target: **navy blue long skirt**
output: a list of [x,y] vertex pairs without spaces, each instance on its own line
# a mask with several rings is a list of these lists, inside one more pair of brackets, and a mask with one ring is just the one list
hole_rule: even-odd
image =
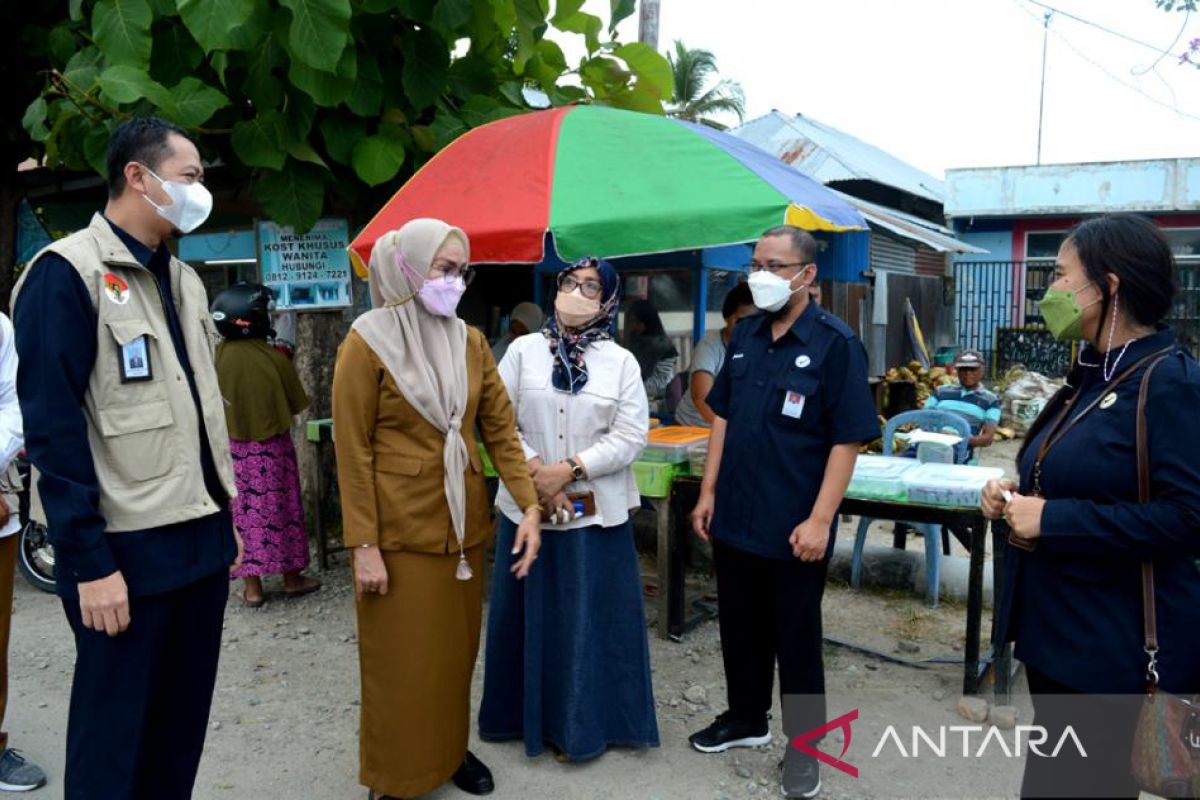
[[479,714],[480,738],[495,741],[523,738],[528,756],[539,756],[547,743],[573,761],[584,761],[602,755],[610,746],[648,747],[659,746],[640,573],[630,522],[609,528],[594,526],[566,531],[543,530],[539,557],[529,575],[518,582],[510,571],[516,525],[502,515],[498,526],[496,566],[492,584],[487,627],[484,691]]

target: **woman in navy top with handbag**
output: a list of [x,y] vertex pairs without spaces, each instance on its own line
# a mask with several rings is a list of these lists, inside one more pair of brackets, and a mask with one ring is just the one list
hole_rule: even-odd
[[[1070,745],[1056,758],[1028,757],[1021,796],[1138,796],[1138,786],[1129,768],[1133,733],[1150,670],[1145,609],[1158,630],[1154,669],[1163,691],[1185,696],[1200,693],[1200,433],[1200,368],[1162,322],[1172,309],[1176,288],[1176,265],[1165,237],[1142,216],[1121,214],[1090,219],[1073,229],[1059,251],[1054,281],[1040,304],[1048,328],[1060,339],[1083,339],[1066,387],[1053,397],[1033,426],[1018,456],[1019,486],[1009,481],[990,481],[983,492],[983,514],[1008,521],[1012,533],[1002,555],[1010,564],[996,611],[997,641],[1016,641],[1015,656],[1026,665],[1036,724],[1050,728],[1047,756],[1059,739],[1055,730],[1071,724],[1089,757],[1071,759],[1078,749]],[[1139,413],[1144,424],[1145,498],[1139,491]],[[1151,603],[1143,603],[1143,563],[1148,569]]]

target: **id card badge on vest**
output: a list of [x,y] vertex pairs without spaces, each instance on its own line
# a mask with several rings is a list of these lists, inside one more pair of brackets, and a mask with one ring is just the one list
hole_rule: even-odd
[[119,363],[121,383],[143,382],[152,380],[152,373],[150,351],[147,335],[143,334],[120,346],[119,351]]

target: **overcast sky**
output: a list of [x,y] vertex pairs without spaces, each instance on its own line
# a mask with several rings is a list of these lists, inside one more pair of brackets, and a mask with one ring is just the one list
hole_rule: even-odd
[[[748,119],[777,110],[806,115],[855,135],[941,178],[945,168],[1035,163],[1044,10],[1025,0],[663,0],[659,49],[666,51],[675,39],[715,52],[722,75],[741,81],[748,100]],[[1043,164],[1200,155],[1200,68],[1177,65],[1176,54],[1200,34],[1200,15],[1192,15],[1178,43],[1154,66],[1159,53],[1060,15],[1052,17],[1047,61],[1042,155]],[[1185,20],[1185,14],[1160,12],[1152,0],[1045,0],[1050,5],[1164,50],[1171,45]],[[636,16],[621,26],[622,41],[637,40]],[[588,0],[586,9],[607,18],[609,0]]]

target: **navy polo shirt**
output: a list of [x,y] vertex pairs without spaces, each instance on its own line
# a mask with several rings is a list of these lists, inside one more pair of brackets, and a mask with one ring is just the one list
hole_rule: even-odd
[[[98,349],[96,312],[85,284],[70,263],[56,253],[46,253],[32,266],[13,313],[19,361],[17,383],[25,430],[27,456],[40,472],[38,489],[47,517],[49,537],[56,550],[56,578],[60,595],[74,596],[78,582],[95,580],[121,570],[131,596],[155,594],[180,587],[228,568],[236,554],[227,496],[221,486],[198,407],[201,459],[206,486],[221,510],[215,514],[150,530],[106,533],[106,522],[99,511],[99,491],[82,407]],[[139,263],[155,274],[173,345],[198,406],[198,397],[169,278],[169,253],[164,245],[154,252],[112,222],[108,222]]]
[[[867,378],[867,356],[859,338],[839,319],[812,302],[779,340],[773,342],[769,316],[758,315],[739,322],[728,345],[726,361],[705,401],[727,424],[717,484],[712,533],[721,542],[756,555],[779,560],[794,560],[788,540],[795,527],[810,516],[819,492],[832,446],[874,440],[881,432]],[[828,555],[832,550],[836,521],[832,524]]]

